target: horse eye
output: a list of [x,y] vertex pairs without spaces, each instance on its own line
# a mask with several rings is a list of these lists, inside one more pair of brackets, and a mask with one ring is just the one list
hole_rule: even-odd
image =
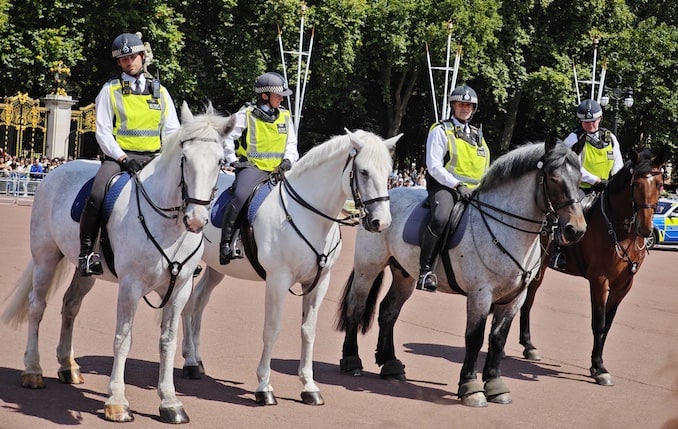
[[367,170],[361,169],[359,172],[360,175],[367,177],[369,175]]

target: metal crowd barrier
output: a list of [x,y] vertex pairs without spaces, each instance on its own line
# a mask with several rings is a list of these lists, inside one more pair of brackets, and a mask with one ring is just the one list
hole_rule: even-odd
[[28,172],[4,171],[0,171],[0,204],[16,204],[31,205],[38,186],[47,173],[32,173]]

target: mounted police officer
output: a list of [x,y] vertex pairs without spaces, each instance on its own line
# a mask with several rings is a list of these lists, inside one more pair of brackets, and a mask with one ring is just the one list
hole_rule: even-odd
[[226,207],[222,223],[222,232],[220,246],[220,263],[225,266],[236,256],[232,244],[237,220],[241,210],[256,186],[267,179],[274,170],[282,172],[289,170],[294,162],[298,160],[297,140],[290,112],[281,106],[283,97],[292,93],[286,81],[279,73],[267,72],[257,78],[254,87],[256,98],[256,103],[248,103],[235,114],[236,124],[233,130],[224,142],[224,153],[226,162],[235,169],[236,178],[232,186],[233,198]]
[[[576,110],[576,115],[581,124],[565,138],[564,143],[580,155],[582,179],[580,185],[582,197],[594,191],[601,191],[607,187],[609,178],[623,167],[623,161],[619,144],[617,138],[611,131],[599,126],[602,118],[602,108],[597,101],[589,99],[580,103]],[[558,269],[564,269],[566,264],[565,255],[556,247],[551,259],[551,266]],[[585,136],[583,145],[579,143],[580,139]]]
[[103,273],[103,268],[98,254],[93,251],[100,225],[101,208],[107,184],[112,176],[124,170],[134,175],[161,150],[162,137],[179,130],[180,124],[174,103],[168,91],[156,80],[147,79],[144,73],[145,47],[138,35],[124,32],[114,39],[111,49],[113,58],[122,70],[121,77],[110,80],[101,89],[96,99],[96,138],[103,155],[101,166],[96,175],[89,198],[85,205],[80,221],[80,251],[78,269],[82,276],[98,275]]
[[450,105],[452,109],[452,117],[434,124],[429,131],[426,144],[426,179],[429,203],[431,208],[431,218],[423,233],[421,241],[420,268],[417,289],[433,292],[437,289],[437,280],[432,268],[433,263],[446,239],[446,233],[449,229],[452,212],[457,201],[468,200],[490,163],[490,152],[480,130],[469,123],[478,106],[478,98],[476,93],[471,87],[464,85],[456,88],[450,92]]

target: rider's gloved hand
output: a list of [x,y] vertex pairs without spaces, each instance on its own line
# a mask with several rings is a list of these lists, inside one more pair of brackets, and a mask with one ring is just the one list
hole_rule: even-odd
[[281,163],[279,164],[278,169],[281,172],[285,172],[291,169],[292,165],[291,161],[288,159],[283,159]]
[[230,164],[230,167],[234,168],[235,170],[239,170],[245,168],[253,166],[253,164],[251,162],[247,161],[235,161]]
[[126,171],[133,175],[135,174],[143,168],[143,166],[139,161],[135,159],[131,159],[126,157],[120,163],[121,169],[122,171]]
[[596,184],[592,185],[592,189],[596,191],[603,191],[608,185],[608,180],[604,179],[600,179]]
[[472,190],[468,188],[465,184],[461,183],[456,188],[461,200],[466,201],[470,200],[472,195]]

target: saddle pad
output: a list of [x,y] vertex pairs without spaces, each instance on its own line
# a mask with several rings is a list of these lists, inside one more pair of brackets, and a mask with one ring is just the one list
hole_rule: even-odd
[[91,192],[92,187],[94,179],[94,176],[82,186],[73,203],[71,209],[71,216],[72,220],[79,223],[82,213],[84,209],[85,203]]
[[[230,187],[229,187],[220,194],[216,200],[211,211],[210,221],[217,228],[221,229],[225,208],[234,196]],[[260,206],[273,189],[274,186],[269,180],[260,186],[258,186],[250,200],[248,207],[247,218],[249,223],[252,222]]]
[[[407,243],[413,245],[420,246],[421,231],[429,222],[431,215],[431,210],[429,206],[425,204],[425,200],[413,209],[406,221],[403,231],[403,240]],[[464,231],[468,216],[462,216],[458,226],[453,234],[447,239],[446,248],[450,249],[458,245],[461,239],[462,235],[459,231]]]
[[127,183],[131,179],[131,175],[127,173],[119,173],[113,177],[109,183],[107,191],[105,195],[102,207],[102,225],[106,225],[109,219],[116,201],[122,190]]

